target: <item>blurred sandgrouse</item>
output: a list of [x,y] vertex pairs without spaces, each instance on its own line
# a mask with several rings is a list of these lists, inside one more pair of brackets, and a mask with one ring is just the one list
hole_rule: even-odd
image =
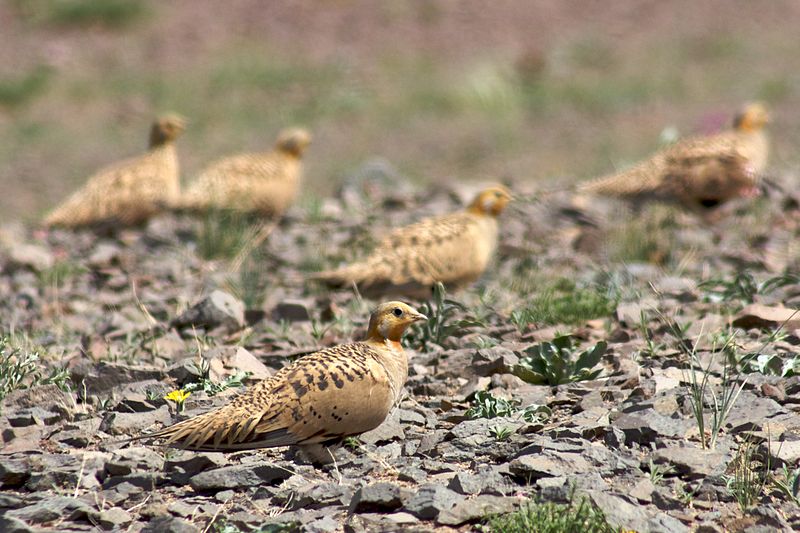
[[94,175],[78,190],[44,219],[44,225],[73,228],[82,227],[106,227],[127,226],[141,224],[167,206],[175,202],[179,195],[179,167],[174,141],[185,129],[185,119],[176,115],[167,115],[156,120],[151,129],[148,153],[141,156],[123,161],[103,169]]
[[378,305],[371,314],[366,340],[331,347],[301,358],[233,399],[229,404],[153,433],[132,439],[166,439],[164,444],[199,451],[232,451],[293,445],[303,446],[311,453],[320,452],[319,445],[333,444],[348,436],[357,435],[375,428],[383,422],[398,401],[407,378],[408,362],[400,341],[405,330],[413,323],[428,318],[402,302],[393,301]]
[[292,203],[297,195],[302,174],[302,155],[311,141],[311,136],[305,129],[294,128],[281,131],[273,150],[265,153],[240,154],[221,159],[209,165],[194,182],[189,185],[180,205],[184,209],[192,211],[205,211],[211,209],[219,209],[256,214],[267,217],[280,217]]
[[649,200],[677,204],[688,210],[699,212],[708,211],[732,199],[757,195],[759,179],[766,165],[769,148],[767,136],[763,128],[769,122],[769,116],[764,106],[758,103],[747,105],[734,119],[733,128],[715,135],[683,139],[661,150],[648,159],[620,173],[595,179],[579,186],[578,192],[616,197],[630,201],[634,206]]
[[497,218],[512,199],[511,193],[503,186],[492,186],[479,193],[465,210],[448,215],[426,219],[411,225],[394,230],[383,240],[369,256],[361,261],[332,271],[322,272],[312,277],[334,287],[356,285],[363,294],[399,294],[407,296],[428,297],[435,282],[441,282],[452,288],[459,288],[475,281],[483,274],[494,254],[497,245],[498,229]]

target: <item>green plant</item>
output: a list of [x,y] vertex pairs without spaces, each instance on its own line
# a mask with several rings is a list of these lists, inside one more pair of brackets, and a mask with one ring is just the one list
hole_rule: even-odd
[[555,338],[549,342],[543,342],[525,349],[525,355],[512,370],[513,374],[529,383],[557,385],[561,384],[594,379],[600,375],[602,368],[596,369],[608,345],[603,341],[576,355],[576,347],[571,336],[563,335]]
[[656,485],[660,484],[663,479],[665,475],[674,473],[675,472],[674,468],[670,465],[661,465],[655,464],[650,458],[649,463],[649,476],[652,483]]
[[413,332],[406,337],[409,343],[418,345],[422,351],[427,351],[430,345],[442,345],[445,339],[458,331],[468,327],[483,326],[480,322],[470,317],[456,320],[455,315],[459,312],[463,312],[467,310],[464,305],[454,300],[447,299],[444,285],[437,282],[433,289],[433,302],[425,302],[420,307],[420,312],[428,316],[428,320],[423,323]]
[[201,357],[198,363],[192,363],[199,377],[197,381],[186,384],[182,387],[181,392],[188,396],[190,392],[203,391],[208,395],[213,396],[229,388],[239,387],[243,387],[243,381],[249,377],[253,373],[241,371],[233,375],[226,378],[221,382],[214,382],[210,377],[210,365],[208,361]]
[[699,488],[699,486],[694,488],[689,487],[688,483],[680,484],[676,489],[676,495],[677,497],[685,507],[690,507],[692,504]]
[[0,106],[10,107],[8,108],[18,107],[27,103],[41,93],[46,87],[52,75],[52,68],[42,65],[19,78],[13,79],[0,79]]
[[592,533],[602,533],[621,532],[620,528],[613,527],[608,522],[603,512],[584,497],[577,501],[572,494],[567,504],[548,502],[531,502],[512,513],[491,517],[486,520],[490,531],[508,533],[560,533],[569,532]]
[[740,445],[732,462],[732,474],[724,477],[727,490],[736,500],[741,510],[746,512],[752,506],[757,503],[770,479],[770,464],[769,453],[766,454],[762,464],[756,459],[756,445],[749,440],[744,440]]
[[511,313],[510,319],[521,332],[531,323],[540,324],[567,324],[571,325],[580,324],[588,320],[606,316],[613,312],[619,300],[619,295],[612,289],[599,285],[584,287],[577,286],[572,280],[561,279],[547,285],[533,296],[525,308],[516,310]]
[[52,384],[67,392],[71,390],[71,383],[69,373],[65,368],[52,368],[47,376],[43,375],[40,366],[41,355],[38,349],[31,349],[17,345],[13,345],[9,337],[0,337],[0,401],[13,391],[41,385]]
[[498,441],[504,441],[509,439],[514,432],[513,428],[506,426],[494,426],[489,429],[491,435]]
[[704,290],[706,299],[713,302],[735,302],[737,308],[753,302],[756,296],[769,294],[777,289],[788,285],[800,283],[800,275],[787,273],[769,278],[759,283],[750,271],[739,271],[731,279],[719,278],[714,278],[701,282],[698,287]]
[[147,5],[141,0],[104,0],[100,1],[90,0],[18,0],[16,4],[17,9],[27,19],[37,23],[46,23],[65,26],[84,26],[99,24],[109,27],[118,28],[126,26],[134,22],[147,13]]
[[197,252],[203,259],[234,259],[255,237],[261,228],[259,224],[255,222],[247,215],[224,209],[210,209],[202,216],[197,233]]
[[782,478],[778,478],[772,475],[772,484],[776,487],[791,501],[800,506],[800,467],[795,468],[790,470],[785,464],[782,469]]
[[490,418],[511,416],[518,411],[519,400],[507,400],[493,395],[487,391],[477,391],[472,401],[472,406],[466,412],[466,416],[473,418]]

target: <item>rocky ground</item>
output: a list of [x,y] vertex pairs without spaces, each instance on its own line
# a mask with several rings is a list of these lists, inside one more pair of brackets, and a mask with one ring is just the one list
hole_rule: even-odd
[[[231,454],[190,452],[121,441],[213,407],[302,354],[361,335],[371,304],[351,292],[330,293],[303,281],[307,274],[362,254],[385,229],[461,206],[472,190],[398,190],[388,168],[369,165],[334,198],[293,212],[278,227],[243,232],[236,224],[166,216],[111,237],[4,226],[1,231],[0,315],[6,336],[0,366],[2,448],[0,452],[0,530],[261,531],[469,531],[486,526],[489,517],[535,502],[588,498],[613,526],[638,531],[771,531],[800,529],[796,481],[800,460],[800,317],[786,310],[800,306],[800,282],[792,249],[799,223],[796,199],[778,190],[754,204],[735,206],[716,225],[656,208],[631,217],[614,204],[583,203],[564,194],[534,200],[520,183],[521,200],[503,215],[499,259],[478,286],[439,301],[417,302],[433,319],[407,336],[411,368],[406,397],[383,425],[338,449],[335,465],[318,469],[282,449]],[[174,390],[191,391],[179,415],[176,401],[163,399]]]

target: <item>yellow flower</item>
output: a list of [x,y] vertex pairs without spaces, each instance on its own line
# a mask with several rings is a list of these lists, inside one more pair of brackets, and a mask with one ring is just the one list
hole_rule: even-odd
[[178,405],[182,405],[191,393],[192,392],[186,392],[181,389],[175,390],[164,396],[164,399],[167,400],[175,401]]

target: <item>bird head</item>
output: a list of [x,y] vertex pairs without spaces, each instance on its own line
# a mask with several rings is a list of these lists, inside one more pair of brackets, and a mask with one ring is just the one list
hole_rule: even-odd
[[734,128],[741,131],[757,131],[763,128],[770,120],[770,116],[768,111],[762,103],[755,102],[747,105],[734,117]]
[[395,301],[390,301],[378,305],[373,311],[370,317],[367,335],[367,339],[382,342],[387,340],[397,342],[399,342],[406,329],[412,324],[418,321],[427,320],[426,316],[403,302]]
[[185,131],[186,125],[186,119],[176,114],[170,114],[159,117],[153,124],[150,135],[150,146],[155,147],[173,141]]
[[514,197],[507,188],[501,185],[494,185],[483,190],[479,193],[468,207],[468,210],[476,214],[487,215],[496,217],[500,215],[507,205]]
[[276,143],[276,149],[280,151],[298,158],[302,156],[306,148],[311,142],[311,135],[307,130],[300,128],[283,129],[279,134]]

